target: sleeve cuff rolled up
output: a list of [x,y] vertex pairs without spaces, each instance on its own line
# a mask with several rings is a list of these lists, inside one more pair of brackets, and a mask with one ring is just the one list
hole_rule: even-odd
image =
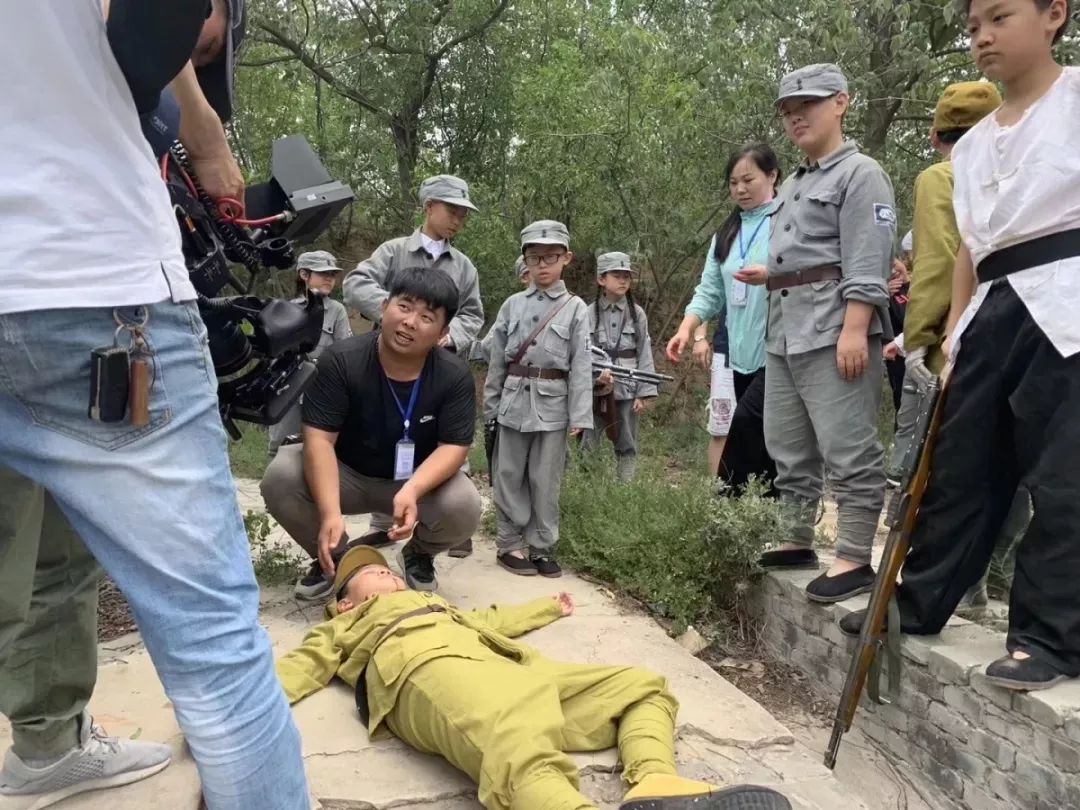
[[844,301],[856,301],[868,304],[875,307],[886,306],[889,300],[889,294],[887,285],[884,279],[873,276],[854,276],[845,277],[840,281],[839,290],[841,296]]

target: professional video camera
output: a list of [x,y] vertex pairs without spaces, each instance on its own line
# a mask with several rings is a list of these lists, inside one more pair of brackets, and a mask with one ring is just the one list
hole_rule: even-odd
[[[354,198],[350,188],[332,179],[304,137],[296,135],[274,141],[272,148],[272,177],[268,182],[247,188],[244,204],[232,199],[213,201],[201,187],[182,145],[177,142],[161,160],[161,173],[171,195],[182,238],[184,256],[207,330],[210,349],[218,381],[219,405],[223,422],[232,439],[241,438],[235,419],[266,425],[277,423],[296,401],[314,374],[314,364],[305,357],[317,344],[322,333],[323,305],[322,296],[310,292],[304,304],[252,295],[257,276],[266,268],[289,269],[295,262],[294,245],[313,241]],[[247,272],[246,282],[239,281],[231,267],[241,265]],[[221,297],[227,286],[237,295]]]

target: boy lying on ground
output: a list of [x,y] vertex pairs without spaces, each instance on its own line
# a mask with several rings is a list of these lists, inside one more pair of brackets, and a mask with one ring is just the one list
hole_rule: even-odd
[[756,786],[718,788],[678,777],[675,770],[674,733],[677,703],[663,678],[635,667],[568,664],[545,659],[537,651],[510,639],[573,613],[573,599],[566,593],[517,606],[463,612],[433,593],[408,590],[377,550],[361,546],[348,551],[338,564],[334,586],[337,601],[327,605],[328,620],[312,629],[301,646],[278,661],[277,672],[291,704],[327,685],[335,675],[354,687],[372,739],[392,733],[420,751],[440,755],[479,783],[479,801],[490,810],[589,810],[596,806],[578,792],[578,768],[565,751],[599,751],[617,744],[629,789],[621,808],[633,810],[790,810],[790,804],[779,793]]

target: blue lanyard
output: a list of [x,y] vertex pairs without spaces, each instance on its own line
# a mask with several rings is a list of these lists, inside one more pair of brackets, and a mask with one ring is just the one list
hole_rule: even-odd
[[765,216],[758,224],[751,236],[748,244],[744,246],[742,226],[740,222],[740,228],[738,234],[741,267],[745,267],[748,254],[753,247],[759,233],[761,229],[769,217]]
[[396,393],[393,386],[387,377],[387,385],[390,391],[396,406],[403,419],[403,425],[404,431],[403,438],[408,441],[412,413],[415,405],[420,387],[421,377],[418,377],[414,382],[412,387],[407,409],[403,408],[401,402]]

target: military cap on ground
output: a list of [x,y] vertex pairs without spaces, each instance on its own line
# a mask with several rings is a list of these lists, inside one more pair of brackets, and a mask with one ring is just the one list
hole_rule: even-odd
[[570,244],[570,237],[567,227],[562,223],[552,220],[539,220],[525,227],[521,232],[521,243],[522,249],[529,245],[558,245],[569,248]]
[[1002,98],[994,85],[988,82],[973,81],[957,83],[947,86],[936,107],[932,127],[939,132],[945,131],[971,128],[1002,104]]
[[597,276],[600,277],[607,273],[619,270],[630,272],[635,272],[631,266],[630,258],[627,254],[620,252],[609,252],[600,255],[597,259]]
[[777,105],[788,98],[805,97],[823,98],[843,92],[849,93],[847,80],[838,66],[826,63],[805,66],[787,74],[781,79]]
[[297,269],[306,269],[312,272],[324,273],[325,272],[341,272],[341,268],[338,266],[337,261],[333,255],[326,251],[311,251],[303,253],[297,258]]
[[528,268],[525,263],[523,256],[518,256],[515,262],[515,277],[519,279],[521,275],[528,270]]
[[437,175],[424,180],[420,187],[419,197],[422,205],[430,201],[437,201],[468,208],[472,210],[478,210],[476,206],[470,201],[468,184],[460,178],[450,175]]
[[372,565],[388,566],[386,559],[379,551],[369,546],[356,546],[346,552],[336,566],[336,572],[333,587],[334,594],[338,595],[353,575],[363,568]]

